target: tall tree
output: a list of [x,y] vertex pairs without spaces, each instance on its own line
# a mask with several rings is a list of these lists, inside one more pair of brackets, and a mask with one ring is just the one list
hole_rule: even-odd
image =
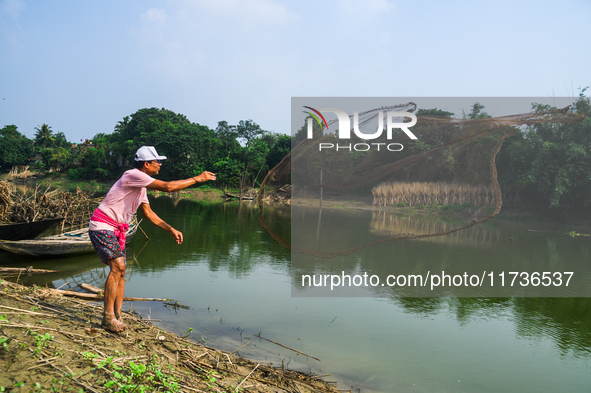
[[[591,206],[591,100],[583,95],[584,89],[569,110],[586,116],[583,121],[571,124],[553,123],[539,124],[528,127],[525,131],[518,132],[516,136],[507,139],[497,159],[500,184],[511,187],[518,191],[524,201],[541,203],[551,208],[568,209],[580,209]],[[555,108],[533,103],[532,108],[534,112],[540,112]]]
[[35,137],[35,144],[42,145],[43,149],[47,148],[52,146],[54,139],[53,132],[51,129],[51,127],[44,123],[41,126],[35,127],[36,132]]
[[32,143],[28,138],[20,133],[15,125],[8,125],[0,129],[0,168],[5,169],[12,167],[14,165],[22,165],[26,164],[32,153],[33,148]]
[[222,142],[226,155],[240,147],[238,141],[237,142],[238,134],[234,126],[229,125],[227,121],[219,121],[216,129],[215,130],[215,136]]
[[484,111],[485,106],[477,102],[473,104],[471,111],[467,114],[464,111],[464,118],[473,119],[478,119],[491,118],[492,116],[488,114],[488,113]]
[[281,134],[274,134],[270,133],[263,136],[262,139],[266,141],[270,148],[269,152],[267,156],[267,164],[270,169],[274,167],[290,152],[291,148],[291,138],[289,135]]
[[212,159],[220,148],[220,142],[216,140],[214,131],[205,126],[190,122],[185,116],[163,108],[141,109],[118,123],[112,137],[102,137],[97,140],[98,144],[108,146],[108,151],[105,151],[107,160],[117,159],[120,155],[129,162],[133,162],[135,152],[141,145],[154,146],[159,153],[168,157],[167,163],[160,172],[160,177],[165,180],[199,175],[204,169],[211,169],[210,165]]
[[55,148],[56,147],[60,147],[66,149],[70,148],[72,145],[72,143],[68,142],[64,133],[60,131],[55,134],[54,141]]
[[265,133],[258,124],[251,120],[241,120],[237,126],[234,126],[239,139],[243,139],[248,146],[250,141],[258,137],[259,137]]

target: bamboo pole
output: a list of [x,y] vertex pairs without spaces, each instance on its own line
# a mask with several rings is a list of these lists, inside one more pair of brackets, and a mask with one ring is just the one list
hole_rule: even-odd
[[0,273],[30,273],[37,274],[52,273],[61,272],[58,270],[34,269],[30,266],[31,267],[23,268],[18,268],[0,267]]
[[[62,290],[52,290],[55,294],[59,294],[63,296],[72,297],[91,300],[103,300],[103,294],[91,294],[79,292]],[[128,297],[124,297],[123,300],[126,301],[153,301],[168,302],[172,301],[171,299],[161,298],[150,298]]]

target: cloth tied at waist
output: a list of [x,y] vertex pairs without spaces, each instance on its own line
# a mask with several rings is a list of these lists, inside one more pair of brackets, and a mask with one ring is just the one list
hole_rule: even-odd
[[117,238],[121,248],[121,250],[125,250],[126,237],[126,233],[130,226],[126,223],[122,224],[116,222],[108,216],[101,210],[97,208],[94,212],[90,219],[93,221],[105,223],[115,228],[114,233]]

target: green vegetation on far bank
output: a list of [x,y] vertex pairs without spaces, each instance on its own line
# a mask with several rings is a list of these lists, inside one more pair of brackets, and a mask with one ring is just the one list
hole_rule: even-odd
[[124,171],[133,167],[135,151],[142,145],[155,146],[159,153],[168,157],[159,175],[163,181],[196,176],[207,169],[217,174],[217,185],[222,188],[239,186],[247,188],[260,184],[269,169],[276,165],[291,150],[291,137],[266,131],[251,120],[241,121],[235,126],[221,120],[215,130],[189,121],[185,116],[165,109],[141,109],[117,123],[112,134],[99,133],[92,139],[79,144],[68,143],[62,133],[55,133],[46,123],[37,128],[36,139],[30,140],[20,133],[15,125],[8,125],[0,130],[0,169],[5,171],[19,165],[28,165],[32,171],[65,173],[71,181],[106,181],[117,179]]
[[[218,179],[213,186],[219,189],[249,189],[258,187],[270,170],[290,152],[291,146],[304,139],[306,134],[305,125],[293,136],[272,133],[264,130],[252,120],[241,121],[234,125],[221,120],[214,129],[192,122],[183,115],[163,108],[143,108],[124,118],[115,125],[112,133],[99,133],[89,140],[79,144],[68,142],[64,134],[45,124],[35,128],[36,135],[32,141],[19,132],[15,125],[6,125],[0,129],[0,170],[7,172],[16,166],[28,166],[32,172],[49,173],[41,180],[65,187],[97,187],[100,191],[103,184],[110,185],[126,170],[133,166],[135,150],[143,145],[155,146],[159,153],[168,157],[158,177],[163,181],[195,176],[206,170],[216,173]],[[568,124],[559,122],[538,124],[512,129],[514,135],[506,138],[496,158],[497,171],[505,205],[509,202],[516,205],[525,204],[559,220],[570,220],[591,207],[591,100],[582,91],[567,111],[580,116],[584,120]],[[343,150],[329,157],[324,168],[313,173],[325,173],[324,182],[338,179],[353,170],[359,161],[372,159],[374,152]],[[439,133],[431,133],[418,141],[405,143],[405,150],[396,156],[400,159],[435,149],[443,143]],[[407,168],[364,185],[353,191],[358,195],[370,197],[372,189],[381,183],[401,181]],[[476,120],[490,118],[483,105],[474,102],[470,112],[461,114],[465,120]],[[469,199],[457,198],[456,205],[468,200],[476,205],[491,203],[492,190],[484,190],[481,194]],[[417,116],[449,118],[454,114],[436,109],[425,109],[418,110]],[[450,154],[448,180],[452,181],[460,177],[455,170],[472,171],[470,166],[460,168]],[[385,206],[398,202],[392,191],[379,197]],[[554,108],[532,103],[532,113],[543,112]],[[444,215],[446,209],[423,209],[429,214]],[[291,172],[287,171],[277,183],[290,183]],[[435,200],[422,198],[422,203],[449,202],[443,197]],[[310,179],[311,188],[326,183]],[[483,178],[490,176],[481,168]]]

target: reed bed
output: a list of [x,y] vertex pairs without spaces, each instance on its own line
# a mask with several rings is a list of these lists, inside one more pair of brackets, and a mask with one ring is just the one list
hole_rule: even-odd
[[384,206],[402,204],[407,206],[443,204],[444,205],[460,205],[469,203],[475,206],[488,206],[496,204],[492,185],[470,185],[453,182],[449,183],[441,182],[393,182],[391,183],[382,183],[372,189],[373,198],[373,205],[378,206]]
[[[38,174],[37,172],[33,172],[29,171],[29,166],[13,166],[9,173],[7,174],[7,178],[10,179],[28,179],[28,178],[37,176]],[[20,173],[19,171],[20,168]]]
[[13,189],[10,183],[0,181],[0,224],[24,222],[29,222],[61,217],[65,218],[62,226],[62,230],[67,227],[74,228],[84,226],[88,221],[92,213],[103,198],[93,198],[91,192],[84,191],[79,188],[74,192],[55,190],[50,191],[51,185],[43,187],[37,185],[34,190],[23,193]]

